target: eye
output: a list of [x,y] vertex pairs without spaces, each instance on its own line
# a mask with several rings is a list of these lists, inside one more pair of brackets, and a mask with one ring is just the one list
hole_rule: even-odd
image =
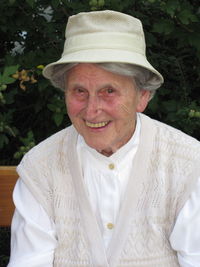
[[115,95],[113,94],[117,91],[112,87],[106,87],[103,91],[102,89],[102,94],[105,96],[110,96]]
[[80,94],[84,94],[85,92],[86,91],[82,88],[75,88],[75,93]]
[[101,90],[100,89],[99,96],[106,100],[110,100],[114,98],[116,95],[117,97],[117,90],[111,86],[106,86],[106,87]]
[[85,88],[78,87],[76,88],[74,88],[74,94],[78,96],[83,96],[81,97],[87,96],[88,93],[87,90],[83,89]]
[[85,100],[88,96],[88,91],[85,89],[81,87],[75,87],[70,90],[71,92],[71,96],[75,97],[77,100]]
[[112,88],[109,88],[106,90],[108,94],[111,94],[115,92],[116,91]]

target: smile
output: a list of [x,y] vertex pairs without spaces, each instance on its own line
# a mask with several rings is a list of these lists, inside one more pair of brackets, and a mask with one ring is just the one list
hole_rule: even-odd
[[89,127],[96,128],[98,128],[106,126],[109,122],[110,121],[104,122],[93,123],[86,121],[86,125]]

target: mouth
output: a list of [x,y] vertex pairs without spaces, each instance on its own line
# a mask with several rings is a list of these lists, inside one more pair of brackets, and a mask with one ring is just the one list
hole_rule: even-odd
[[105,127],[107,124],[108,126],[109,121],[103,122],[93,123],[86,121],[85,122],[88,127],[94,128],[98,128]]

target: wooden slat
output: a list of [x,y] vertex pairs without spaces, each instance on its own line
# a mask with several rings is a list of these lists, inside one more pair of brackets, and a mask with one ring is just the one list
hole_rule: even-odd
[[14,187],[15,184],[18,177],[17,173],[16,172],[16,167],[14,166],[0,166],[0,226],[9,226],[11,223],[12,218],[14,210],[14,205],[12,199],[12,194]]

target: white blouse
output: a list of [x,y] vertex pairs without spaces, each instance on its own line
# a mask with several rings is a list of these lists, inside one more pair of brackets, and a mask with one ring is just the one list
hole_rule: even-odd
[[[122,147],[115,153],[109,157],[104,156],[88,146],[80,135],[78,139],[77,148],[82,168],[82,171],[91,205],[96,216],[106,248],[110,242],[118,213],[120,209],[120,204],[122,203],[131,167],[131,163],[134,158],[139,143],[140,121],[138,116],[136,131],[127,144]],[[13,197],[16,208],[12,223],[11,252],[9,267],[34,267],[38,266],[43,267],[48,267],[53,266],[54,250],[57,245],[55,226],[42,207],[33,196],[20,178],[14,189]],[[173,230],[170,237],[170,242],[173,249],[177,251],[180,266],[185,267],[200,267],[200,177],[195,190],[190,197],[180,212]]]

